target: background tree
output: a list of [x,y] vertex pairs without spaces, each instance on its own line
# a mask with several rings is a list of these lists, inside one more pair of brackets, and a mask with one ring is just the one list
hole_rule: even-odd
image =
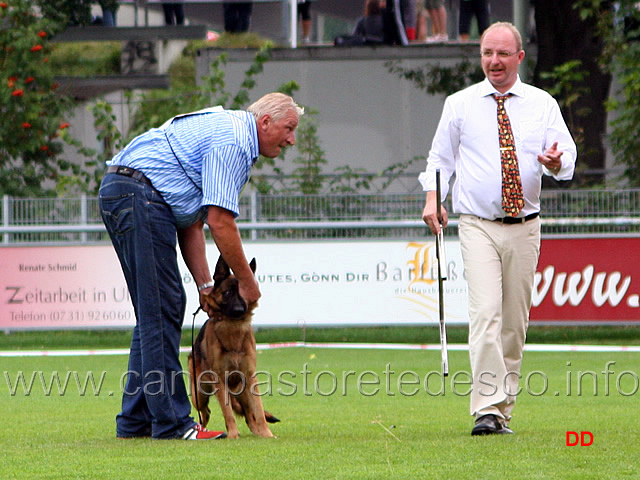
[[323,169],[323,165],[328,163],[325,157],[325,153],[318,144],[317,121],[315,118],[319,111],[309,108],[305,108],[305,114],[302,118],[296,134],[296,148],[298,155],[293,160],[293,164],[297,165],[292,174],[295,191],[307,194],[316,194],[321,192],[325,179],[321,176]]
[[134,99],[138,104],[132,118],[132,126],[125,139],[125,143],[149,129],[160,125],[170,118],[180,113],[195,111],[214,105],[221,105],[228,109],[241,109],[248,106],[250,100],[249,93],[256,84],[256,77],[264,70],[264,65],[270,58],[271,44],[266,44],[256,52],[254,61],[246,72],[242,84],[234,96],[227,88],[224,69],[227,62],[228,55],[223,52],[212,64],[210,74],[203,77],[200,85],[196,85],[195,72],[195,64],[190,58],[189,62],[179,61],[173,64],[182,69],[186,69],[187,79],[171,67],[170,72],[172,79],[171,87],[167,90],[155,90],[142,94],[138,99]]
[[[89,0],[36,0],[43,17],[49,19],[64,28],[69,25],[88,25],[92,23],[91,6],[92,2]],[[117,10],[117,2],[111,2],[116,4],[115,7]],[[107,5],[112,7],[115,5]]]
[[[602,183],[604,179],[605,157],[605,148],[603,144],[603,136],[606,131],[607,113],[606,106],[611,84],[611,74],[601,68],[600,60],[604,49],[604,41],[597,27],[598,18],[610,12],[612,2],[596,0],[594,4],[594,16],[586,17],[576,7],[576,2],[559,2],[555,0],[534,0],[536,31],[538,50],[533,82],[537,86],[549,90],[556,89],[553,93],[562,95],[558,99],[570,129],[578,144],[579,160],[573,185],[590,185]],[[570,61],[575,63],[562,75],[557,74],[562,65]],[[573,95],[572,101],[567,101],[566,95]],[[571,83],[567,82],[567,75],[571,75]],[[583,92],[576,96],[575,92]]]
[[71,177],[83,175],[80,166],[69,163],[61,157],[64,139],[70,139],[67,129],[70,125],[67,121],[71,106],[70,101],[56,93],[57,85],[48,64],[48,56],[51,51],[50,36],[63,28],[58,20],[37,16],[32,3],[26,0],[0,1],[0,193],[19,196],[40,196],[53,193],[47,189],[43,182],[50,180],[49,190],[54,190],[62,176]]
[[613,119],[610,124],[611,128],[608,136],[609,144],[617,163],[625,166],[622,179],[631,186],[640,186],[640,108],[638,108],[638,96],[640,89],[640,7],[636,1],[622,0],[614,3],[614,8],[611,8],[610,2],[599,0],[581,0],[576,4],[581,17],[596,24],[598,35],[604,39],[604,50],[599,60],[605,71],[612,73],[615,79],[613,95],[607,102],[608,109],[613,112]]

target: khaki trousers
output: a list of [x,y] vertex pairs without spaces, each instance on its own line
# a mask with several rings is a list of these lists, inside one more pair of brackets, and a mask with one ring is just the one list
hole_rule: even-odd
[[504,224],[470,215],[460,215],[459,234],[465,274],[468,285],[469,301],[469,353],[473,379],[470,409],[470,413],[477,418],[487,414],[495,414],[504,424],[510,420],[516,397],[523,350],[529,319],[534,278],[540,252],[540,222],[539,217],[522,224]]

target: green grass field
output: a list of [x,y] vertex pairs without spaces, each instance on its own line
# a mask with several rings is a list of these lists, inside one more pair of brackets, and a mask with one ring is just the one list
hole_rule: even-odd
[[[385,326],[381,327],[289,328],[269,328],[259,329],[256,333],[257,343],[266,343],[288,341],[327,342],[388,343],[439,344],[439,327],[402,327]],[[120,330],[105,330],[27,331],[0,332],[0,350],[10,350],[84,348],[127,348],[131,339],[131,328]],[[531,325],[528,331],[526,343],[640,345],[640,326],[610,326],[568,327]],[[447,326],[447,332],[450,343],[466,343],[468,332],[467,326]],[[181,344],[187,346],[191,344],[191,329],[187,321]]]
[[[264,406],[283,421],[271,427],[277,439],[263,439],[252,436],[242,422],[240,439],[209,442],[153,441],[149,439],[116,440],[114,430],[121,397],[120,377],[126,369],[127,355],[78,357],[2,357],[1,393],[5,427],[1,436],[0,479],[222,478],[361,479],[390,478],[538,478],[571,479],[638,478],[637,446],[640,442],[637,424],[639,353],[526,352],[521,387],[511,426],[517,434],[507,436],[471,437],[472,418],[468,415],[468,361],[466,351],[450,351],[450,374],[442,391],[438,351],[354,350],[303,347],[260,351],[258,361]],[[589,431],[593,436],[593,445],[566,447],[566,431]],[[217,405],[213,404],[210,428],[224,428]],[[30,335],[24,334],[9,342],[15,350]],[[60,386],[52,380],[53,372],[58,372]],[[86,383],[89,371],[97,384]],[[17,380],[22,371],[24,385]],[[5,337],[1,349],[8,349]]]

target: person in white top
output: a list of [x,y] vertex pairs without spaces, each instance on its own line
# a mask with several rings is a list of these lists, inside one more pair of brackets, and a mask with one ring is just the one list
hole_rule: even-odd
[[[525,57],[520,34],[514,25],[500,21],[490,26],[481,37],[481,63],[486,79],[448,97],[428,155],[426,171],[418,177],[427,195],[422,218],[434,235],[447,225],[447,212],[443,205],[437,213],[435,171],[441,171],[441,200],[445,200],[449,190],[449,181],[455,172],[452,190],[452,209],[459,214],[459,235],[469,298],[469,351],[473,378],[470,412],[475,419],[472,435],[514,432],[508,427],[517,394],[524,343],[529,320],[534,277],[540,251],[540,196],[542,175],[549,175],[558,180],[570,180],[573,176],[577,154],[576,147],[556,101],[547,92],[520,81],[518,67]],[[511,124],[521,183],[524,206],[516,213],[503,209],[502,172],[496,96],[507,95],[504,105]]]

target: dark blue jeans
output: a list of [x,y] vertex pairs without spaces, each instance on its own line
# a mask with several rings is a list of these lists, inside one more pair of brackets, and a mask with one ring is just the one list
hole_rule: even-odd
[[116,432],[119,437],[151,436],[155,438],[172,438],[180,436],[195,424],[190,415],[191,409],[179,357],[179,347],[186,304],[186,298],[177,263],[177,233],[175,219],[168,205],[153,187],[128,177],[112,173],[105,176],[99,191],[99,201],[102,217],[111,238],[124,274],[135,312],[136,320],[132,341],[121,410],[116,419]]

